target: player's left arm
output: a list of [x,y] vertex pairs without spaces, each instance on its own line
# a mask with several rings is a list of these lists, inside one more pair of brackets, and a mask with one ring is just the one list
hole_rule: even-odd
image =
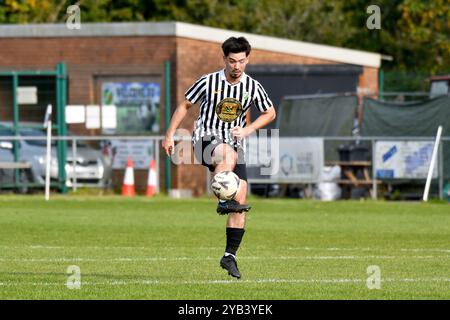
[[276,113],[275,108],[272,106],[263,112],[261,114],[257,119],[248,126],[243,128],[238,126],[233,128],[231,132],[232,132],[234,138],[242,139],[248,136],[257,130],[264,127],[271,122],[276,118]]

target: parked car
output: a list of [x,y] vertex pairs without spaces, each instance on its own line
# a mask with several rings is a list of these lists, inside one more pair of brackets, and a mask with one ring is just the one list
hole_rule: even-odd
[[[78,140],[75,160],[72,153],[72,141],[68,141],[67,156],[65,165],[66,175],[66,186],[72,186],[76,176],[76,182],[78,186],[89,186],[104,187],[109,185],[111,181],[112,170],[110,159],[97,150]],[[37,183],[41,185],[45,185],[46,151],[46,140],[31,140],[23,139],[19,141],[19,161],[31,164],[31,170],[21,170],[20,180],[23,182]],[[13,140],[0,139],[0,162],[14,162],[14,144]],[[26,125],[20,124],[19,136],[24,137],[45,137],[46,133],[41,129],[37,129],[36,124],[26,123]],[[58,178],[58,164],[56,142],[53,140],[51,150],[51,159],[50,174],[51,180],[56,181]],[[14,180],[14,169],[0,169],[0,185],[11,184]],[[0,122],[0,136],[14,136],[12,124]]]

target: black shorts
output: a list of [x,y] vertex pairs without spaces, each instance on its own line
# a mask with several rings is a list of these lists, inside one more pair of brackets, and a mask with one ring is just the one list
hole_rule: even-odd
[[[210,172],[214,172],[215,166],[212,161],[212,154],[216,146],[225,142],[217,136],[213,136],[205,136],[203,137],[193,145],[194,153],[196,159],[209,169]],[[244,150],[239,147],[232,146],[237,153],[238,157],[237,163],[233,171],[241,180],[247,181],[247,173],[245,161],[245,157]]]

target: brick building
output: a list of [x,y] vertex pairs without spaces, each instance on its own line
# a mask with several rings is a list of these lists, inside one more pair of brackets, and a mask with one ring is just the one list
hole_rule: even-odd
[[[250,58],[249,73],[258,79],[258,67],[279,65],[284,67],[297,66],[305,76],[305,66],[311,69],[316,66],[326,70],[346,68],[352,72],[357,83],[351,83],[352,91],[359,89],[365,92],[378,93],[378,71],[382,58],[380,54],[243,33],[176,22],[157,23],[83,23],[80,30],[70,30],[63,24],[15,25],[0,25],[0,71],[11,70],[40,70],[53,69],[56,64],[62,61],[66,63],[68,72],[68,104],[73,105],[101,104],[101,92],[102,84],[113,81],[120,82],[148,81],[160,84],[161,100],[159,111],[159,130],[153,135],[163,135],[165,127],[165,93],[164,69],[166,61],[171,63],[171,114],[179,102],[183,100],[185,91],[200,75],[220,69],[223,65],[220,45],[228,36],[246,36],[253,48]],[[171,166],[172,188],[193,190],[195,196],[205,191],[205,169],[198,165]],[[70,125],[71,131],[78,134],[102,134],[101,129],[89,130],[83,125]],[[194,121],[198,114],[198,109],[193,108],[181,126],[192,131]],[[6,121],[11,116],[1,105],[2,96],[0,94],[0,115]],[[161,187],[164,191],[164,161],[160,161],[160,175]],[[137,185],[145,186],[146,172],[137,177]],[[21,116],[21,120],[26,120],[28,113],[24,112]],[[261,81],[271,95],[271,89]],[[286,94],[280,91],[278,95]]]

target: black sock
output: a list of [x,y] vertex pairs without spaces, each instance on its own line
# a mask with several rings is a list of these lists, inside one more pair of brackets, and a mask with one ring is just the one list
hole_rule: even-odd
[[238,249],[242,239],[245,231],[244,229],[236,228],[231,228],[227,227],[226,230],[227,239],[226,248],[225,252],[235,255]]

